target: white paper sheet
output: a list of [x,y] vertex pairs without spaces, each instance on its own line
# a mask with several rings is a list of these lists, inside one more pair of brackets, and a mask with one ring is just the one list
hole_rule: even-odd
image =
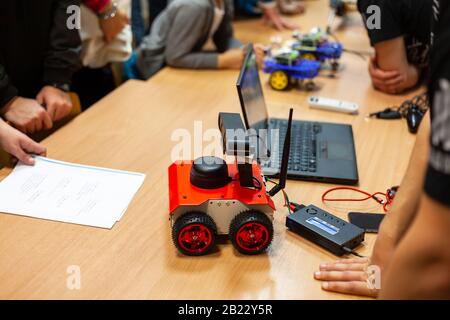
[[19,163],[11,173],[0,184],[0,212],[14,214],[104,228],[111,229],[115,222],[120,220],[145,179],[145,174],[81,165],[40,157],[35,157],[35,166],[29,166]]

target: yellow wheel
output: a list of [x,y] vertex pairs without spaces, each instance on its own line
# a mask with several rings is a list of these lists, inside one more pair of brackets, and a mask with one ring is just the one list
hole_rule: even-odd
[[312,53],[304,53],[303,55],[302,53],[302,58],[308,60],[316,61],[317,59],[317,57]]
[[281,71],[280,70],[272,73],[270,76],[269,82],[271,86],[274,90],[282,91],[286,89],[288,87],[289,83],[289,78],[285,71]]

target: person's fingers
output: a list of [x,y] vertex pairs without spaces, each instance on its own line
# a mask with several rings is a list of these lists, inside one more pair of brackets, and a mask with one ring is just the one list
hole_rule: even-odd
[[378,80],[376,79],[372,79],[372,82],[375,89],[391,94],[395,94],[396,93],[401,92],[401,86],[402,82],[394,84],[395,85],[388,85],[383,81]]
[[41,118],[43,122],[43,128],[47,130],[52,128],[53,127],[53,123],[52,119],[49,114],[48,111],[44,110],[42,110]]
[[111,43],[114,37],[114,34],[110,32],[107,32],[105,35],[105,40],[107,43]]
[[400,76],[399,72],[395,70],[391,71],[386,71],[379,69],[373,69],[371,75],[374,78],[384,81],[390,80],[396,78]]
[[400,76],[399,72],[395,70],[390,71],[386,71],[381,69],[377,66],[372,58],[369,64],[369,73],[372,79],[378,79],[376,80],[386,81],[394,79]]
[[386,86],[373,83],[373,85],[374,89],[375,89],[382,92],[386,93],[393,94],[390,89],[389,91],[388,88]]
[[30,133],[31,134],[35,132],[36,130],[35,131],[36,122],[34,119],[33,121],[29,121],[26,125],[25,127],[25,131],[23,132],[28,133]]
[[404,78],[402,75],[397,75],[399,76],[389,79],[385,80],[384,83],[387,86],[397,86],[402,83],[403,83],[405,79]]
[[334,263],[341,264],[347,264],[364,263],[368,263],[370,259],[366,257],[362,258],[357,258],[341,259],[334,261]]
[[68,109],[68,104],[66,101],[62,101],[56,105],[53,121],[57,121],[63,118],[65,115]]
[[368,278],[366,272],[362,271],[318,271],[314,273],[314,277],[316,280],[329,281],[364,281]]
[[320,265],[319,270],[322,271],[363,271],[366,269],[367,263],[363,263],[345,264],[340,264],[336,263],[334,264],[324,264]]
[[14,156],[20,161],[27,165],[33,165],[34,163],[34,159],[28,154],[19,146],[17,146],[12,152],[13,156]]
[[15,124],[14,127],[18,130],[23,133],[26,133],[27,132],[27,128],[26,125],[19,124]]
[[41,131],[44,124],[41,116],[38,116],[38,118],[37,116],[35,120],[34,118],[34,128],[36,132],[37,132]]
[[10,159],[10,165],[11,167],[15,166],[18,162],[18,160],[15,156],[11,156]]
[[336,292],[340,293],[365,296],[372,297],[376,297],[378,293],[378,290],[372,289],[369,288],[366,282],[356,281],[334,281],[330,282],[322,282],[322,289],[326,291]]
[[44,105],[45,101],[45,98],[44,93],[43,95],[41,91],[36,97],[36,101],[41,105]]
[[283,27],[290,30],[300,29],[299,28],[299,26],[297,24],[293,23],[283,20],[282,19]]
[[23,150],[30,154],[42,155],[46,155],[46,148],[40,144],[27,137],[24,137],[20,142],[20,144]]
[[58,102],[55,98],[51,97],[52,98],[48,98],[46,102],[46,109],[45,107],[46,112],[53,121],[55,118]]
[[284,30],[283,23],[280,17],[275,15],[272,15],[270,18],[271,21],[277,30],[281,31]]

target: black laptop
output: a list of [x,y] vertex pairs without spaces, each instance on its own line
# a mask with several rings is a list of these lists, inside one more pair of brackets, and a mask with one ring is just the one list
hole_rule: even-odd
[[[349,125],[319,122],[293,121],[292,126],[292,133],[290,155],[288,170],[288,178],[293,179],[317,181],[342,184],[358,184],[358,174],[352,127]],[[287,126],[287,119],[279,119],[269,118],[253,49],[250,44],[237,83],[237,88],[244,118],[247,129],[254,129],[265,150],[263,157],[259,151],[257,158],[263,169],[264,174],[268,176],[277,176],[279,172],[284,138]]]

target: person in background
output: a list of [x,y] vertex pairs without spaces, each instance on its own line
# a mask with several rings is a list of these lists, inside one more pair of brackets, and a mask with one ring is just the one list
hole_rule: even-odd
[[[240,42],[234,38],[232,25],[233,9],[232,0],[174,0],[169,2],[168,6],[156,19],[149,34],[143,40],[141,44],[136,50],[135,61],[131,60],[135,65],[140,77],[145,79],[151,77],[165,65],[181,68],[204,69],[239,69],[244,59],[244,50]],[[259,59],[262,59],[263,53],[261,46],[257,50]]]
[[287,14],[294,14],[303,13],[305,9],[303,5],[297,1],[291,0],[235,0],[235,4],[239,13],[245,16],[258,17],[262,16],[264,21],[268,23],[278,30],[291,29],[291,30],[298,29],[298,25],[289,22],[282,18],[280,14],[280,11]]
[[71,100],[67,92],[70,88],[72,75],[80,66],[79,54],[80,42],[77,29],[71,30],[66,26],[69,16],[66,9],[71,5],[79,5],[79,1],[63,0],[47,0],[39,1],[17,0],[1,0],[0,5],[0,19],[1,23],[0,36],[0,115],[16,128],[25,133],[31,133],[52,128],[54,122],[63,118],[71,112],[72,106]]
[[369,7],[375,5],[380,8],[381,18],[381,28],[373,28],[365,22],[371,44],[375,49],[375,56],[369,61],[369,72],[374,88],[389,94],[398,94],[417,85],[428,66],[428,61],[430,42],[432,7],[433,0],[358,0],[358,9],[366,22],[373,14]]
[[168,3],[168,0],[145,0],[147,4],[147,10],[148,24],[146,25],[144,21],[142,5],[142,0],[132,0],[132,29],[136,47],[139,46],[141,42],[145,35],[149,33],[152,25],[156,18],[166,7]]
[[99,24],[103,32],[104,36],[106,42],[110,42],[122,31],[125,26],[129,24],[129,18],[127,14],[121,10],[118,9],[117,3],[110,0],[82,0],[83,4],[85,5],[97,14],[99,18]]
[[[322,289],[331,291],[376,297],[383,299],[450,299],[450,234],[450,92],[450,9],[450,3],[445,0],[436,0],[433,4],[433,30],[431,34],[430,73],[428,84],[428,94],[430,102],[431,126],[428,120],[422,123],[408,169],[390,212],[386,216],[382,224],[371,259],[350,259],[322,265],[319,271],[315,273],[315,278],[322,281]],[[381,273],[381,288],[371,288],[366,284],[368,266],[379,266]]]
[[[80,99],[82,109],[85,110],[116,88],[116,84],[110,62],[104,65],[92,67],[84,65],[79,71],[74,74],[72,87],[73,91],[77,93]],[[111,43],[122,31],[129,23],[129,19],[128,14],[119,8],[118,3],[111,0],[82,0],[82,3],[98,16],[98,23],[103,34],[104,42]],[[87,29],[87,25],[83,25],[83,21],[90,21],[92,20],[82,19],[82,31]],[[83,40],[83,53],[87,44]]]

